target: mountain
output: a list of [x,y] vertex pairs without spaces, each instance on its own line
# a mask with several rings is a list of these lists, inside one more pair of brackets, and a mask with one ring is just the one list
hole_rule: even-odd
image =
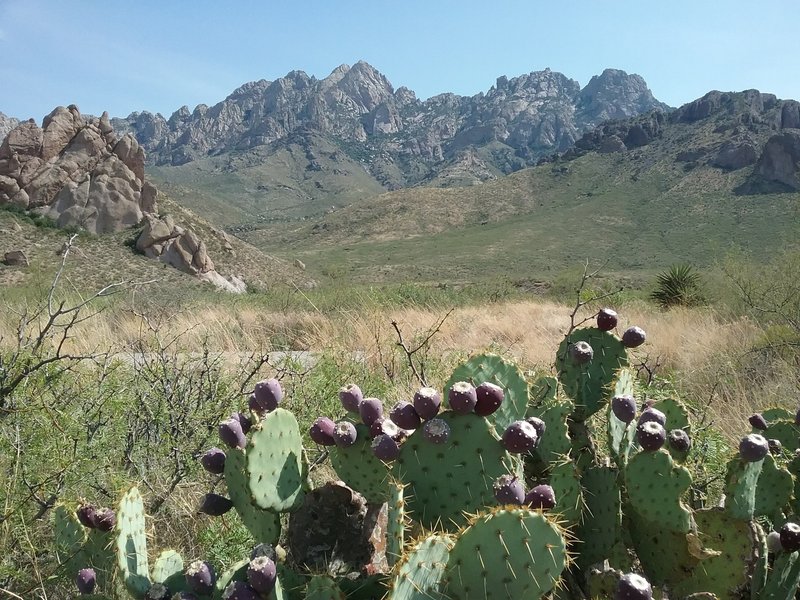
[[476,186],[446,189],[424,186],[390,192],[356,202],[311,221],[275,224],[239,232],[240,236],[260,248],[281,255],[299,256],[312,271],[366,281],[401,281],[411,279],[435,282],[467,281],[498,276],[552,278],[556,273],[591,259],[619,272],[647,274],[679,261],[705,265],[734,245],[765,259],[784,246],[800,240],[800,103],[751,90],[738,93],[714,92],[669,113],[656,111],[622,120],[608,122],[582,136],[570,150],[540,160],[540,164]]
[[0,143],[11,130],[18,126],[20,122],[18,119],[6,116],[4,113],[0,112]]
[[[543,156],[569,148],[581,135],[609,118],[621,118],[668,107],[655,99],[641,77],[609,68],[585,85],[548,69],[509,79],[503,75],[487,92],[469,97],[446,93],[422,101],[405,86],[395,90],[386,77],[364,61],[351,66],[343,65],[321,80],[296,70],[273,82],[263,80],[245,84],[215,106],[182,107],[167,119],[144,111],[111,121],[118,133],[133,132],[157,170],[153,172],[157,184],[175,195],[200,196],[198,209],[217,201],[217,212],[224,213],[224,225],[262,219],[316,217],[335,206],[341,207],[353,199],[341,189],[353,189],[353,179],[366,194],[423,184],[445,187],[483,182],[532,165]],[[215,189],[219,176],[236,181],[236,185]]]

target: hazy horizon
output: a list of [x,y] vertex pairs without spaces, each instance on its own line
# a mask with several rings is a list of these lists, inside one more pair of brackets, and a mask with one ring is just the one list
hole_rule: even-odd
[[766,0],[755,10],[743,0],[732,0],[722,9],[684,0],[651,7],[629,0],[608,4],[582,0],[561,7],[518,1],[491,3],[443,0],[434,4],[411,0],[399,11],[391,5],[363,0],[348,0],[335,4],[322,2],[214,3],[199,0],[189,9],[145,0],[132,10],[123,4],[105,5],[83,0],[63,4],[50,0],[0,0],[0,45],[5,59],[0,67],[0,111],[11,117],[40,119],[58,105],[77,104],[83,113],[122,116],[144,110],[168,116],[183,105],[216,104],[245,82],[266,79],[272,81],[295,69],[322,79],[338,66],[364,60],[385,75],[395,88],[406,86],[423,99],[446,92],[469,96],[488,90],[499,76],[513,77],[550,68],[584,84],[608,67],[641,75],[657,99],[676,107],[713,90],[736,91],[754,88],[785,98],[800,98],[800,68],[794,58],[800,44],[792,29],[800,7],[794,0]]

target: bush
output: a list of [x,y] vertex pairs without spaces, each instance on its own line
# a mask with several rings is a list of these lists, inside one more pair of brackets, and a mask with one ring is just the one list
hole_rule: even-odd
[[700,275],[689,265],[674,265],[658,275],[656,281],[656,289],[650,294],[650,298],[658,304],[661,308],[666,309],[676,306],[695,306],[704,302],[704,298],[700,285]]

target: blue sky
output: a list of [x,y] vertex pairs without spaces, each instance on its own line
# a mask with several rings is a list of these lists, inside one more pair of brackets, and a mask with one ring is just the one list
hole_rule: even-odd
[[800,100],[800,0],[653,1],[645,0],[478,1],[424,0],[232,1],[120,0],[0,0],[0,111],[19,118],[41,118],[57,105],[77,104],[84,113],[124,116],[137,109],[170,114],[182,105],[215,104],[244,82],[260,79],[273,80],[296,68],[321,79],[341,63],[353,64],[362,58],[384,73],[395,87],[408,86],[422,99],[446,91],[469,95],[489,89],[498,75],[514,76],[548,67],[584,83],[608,66],[642,75],[657,98],[675,107],[714,89],[735,90],[753,88]]

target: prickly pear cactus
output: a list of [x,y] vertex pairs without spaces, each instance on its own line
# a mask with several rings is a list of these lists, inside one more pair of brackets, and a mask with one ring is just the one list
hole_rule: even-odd
[[756,506],[756,495],[759,477],[763,468],[764,460],[753,462],[746,462],[737,456],[729,461],[727,468],[725,490],[725,507],[729,514],[735,518],[748,521],[753,518]]
[[513,509],[501,508],[491,511],[477,514],[459,534],[449,554],[446,570],[446,596],[465,600],[523,598],[541,598],[555,588],[568,562],[565,533],[542,513],[524,508]]
[[[635,420],[628,424],[621,421],[614,415],[610,403],[607,410],[607,425],[608,443],[611,456],[618,468],[624,469],[631,455],[636,452],[635,434],[636,430]],[[634,379],[632,371],[628,368],[619,370],[614,385],[612,396],[634,396]]]
[[494,383],[504,389],[505,395],[504,401],[498,410],[487,418],[500,433],[515,421],[524,419],[529,401],[528,383],[520,369],[513,363],[493,354],[483,354],[472,357],[454,371],[444,388],[446,395],[454,383],[461,381],[468,381],[477,387],[480,383],[487,382]]
[[97,529],[88,530],[82,526],[76,517],[74,512],[65,506],[59,504],[54,511],[54,531],[56,547],[59,561],[64,565],[65,571],[73,578],[81,568],[91,567],[96,571],[98,589],[106,589],[112,578],[114,566],[113,555],[106,550],[113,540],[113,532],[103,532]]
[[554,489],[556,500],[556,505],[551,512],[558,514],[563,521],[570,527],[577,526],[581,521],[584,505],[584,500],[581,485],[581,478],[574,462],[565,460],[552,467],[550,473],[550,486]]
[[404,557],[397,570],[391,586],[389,600],[444,600],[442,591],[445,569],[454,540],[453,536],[443,535],[431,535],[416,543]]
[[305,595],[306,600],[345,600],[345,596],[339,588],[336,582],[328,576],[322,575],[316,575],[311,578],[307,585]]
[[393,467],[393,476],[406,484],[408,497],[406,507],[411,518],[428,529],[442,528],[451,531],[466,523],[465,512],[473,512],[494,503],[493,482],[502,475],[511,473],[520,475],[521,465],[502,448],[494,428],[487,419],[473,414],[459,415],[447,410],[438,416],[450,426],[450,435],[447,443],[437,444],[427,441],[421,428],[406,440]]
[[576,545],[578,565],[584,570],[592,565],[619,555],[624,546],[622,527],[622,510],[620,490],[618,484],[618,472],[611,467],[597,465],[583,472],[581,479],[581,484],[586,505],[583,515],[583,519],[577,531],[577,536],[581,543]]
[[161,552],[154,562],[152,570],[152,582],[164,584],[172,593],[186,590],[186,583],[184,573],[184,563],[182,557],[175,550],[166,550]]
[[785,451],[793,453],[800,448],[800,428],[794,423],[795,415],[782,408],[773,408],[761,412],[769,427],[764,431],[753,430],[762,435],[767,439],[776,439],[780,441]]
[[[567,394],[575,401],[576,410],[573,416],[575,420],[582,421],[602,409],[611,396],[613,390],[612,385],[617,371],[628,364],[627,351],[619,338],[612,334],[595,328],[584,328],[575,330],[563,340],[557,351],[556,358],[556,367],[558,378]],[[593,357],[587,364],[576,364],[570,355],[569,349],[574,344],[581,341],[587,342],[593,348]]]
[[546,432],[537,443],[534,453],[545,466],[558,462],[570,452],[571,442],[568,432],[568,419],[574,410],[574,405],[571,400],[565,398],[551,404],[529,408],[528,416],[534,416],[542,419],[546,425]]
[[135,598],[143,598],[151,584],[149,576],[146,535],[145,530],[145,513],[142,497],[137,487],[131,487],[121,499],[117,513],[116,540],[117,563],[124,585]]
[[394,566],[402,556],[405,543],[406,517],[404,495],[404,487],[401,482],[393,481],[389,483],[389,497],[387,501],[387,530],[386,553],[387,561],[390,567]]
[[308,478],[307,465],[304,458],[302,440],[296,418],[290,411],[278,408],[265,416],[259,424],[253,427],[247,446],[246,454],[250,493],[255,504],[262,509],[278,512],[287,511],[297,507],[302,501]]
[[766,585],[763,590],[760,599],[767,600],[793,600],[796,596],[797,590],[800,589],[800,552],[789,553],[783,552],[775,560],[769,574]]
[[250,480],[247,473],[247,459],[243,450],[234,448],[228,450],[225,462],[224,472],[230,498],[243,523],[257,543],[264,543],[273,544],[277,543],[281,531],[280,518],[278,514],[270,510],[263,509],[255,505],[250,490]]
[[771,455],[767,455],[763,460],[763,465],[757,483],[755,495],[755,505],[754,516],[768,517],[775,522],[777,516],[788,507],[792,499],[794,487],[794,480],[792,475],[786,468],[779,466]]
[[550,376],[541,376],[532,383],[529,388],[529,404],[532,406],[545,406],[554,404],[556,402],[558,383],[557,378]]
[[632,458],[626,469],[626,484],[630,505],[637,513],[647,521],[656,522],[667,529],[685,534],[693,530],[692,511],[682,503],[682,497],[691,485],[691,476],[688,470],[676,464],[668,453],[664,449],[654,452],[641,452]]
[[362,424],[355,424],[357,432],[356,442],[351,446],[344,448],[332,446],[330,450],[331,464],[338,475],[345,483],[363,495],[368,502],[380,504],[386,501],[390,497],[389,478],[389,469],[384,463],[374,456],[371,450],[371,441],[368,428]]

